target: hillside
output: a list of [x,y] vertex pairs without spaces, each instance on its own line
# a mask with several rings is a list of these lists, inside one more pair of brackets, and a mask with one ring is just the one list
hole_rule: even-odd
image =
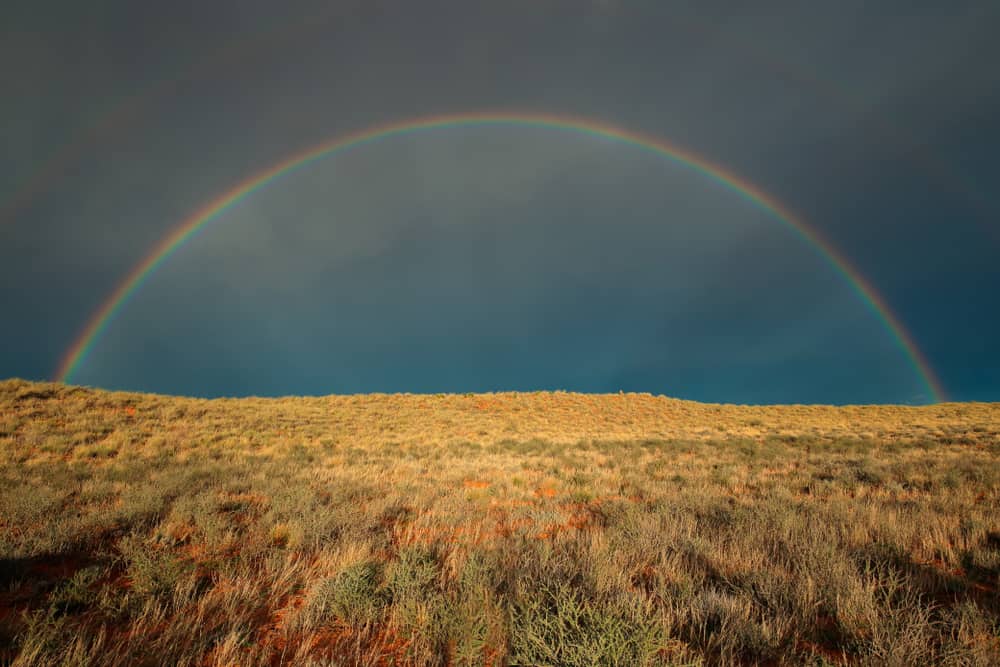
[[7,380],[0,383],[0,664],[288,664],[983,664],[1000,664],[1000,404],[944,404],[932,406],[741,406],[704,404],[643,394],[591,395],[557,392],[450,395],[370,395],[267,399],[192,399]]

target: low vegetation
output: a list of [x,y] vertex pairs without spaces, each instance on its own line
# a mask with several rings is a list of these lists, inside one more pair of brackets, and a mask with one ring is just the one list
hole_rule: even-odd
[[997,665],[1000,658],[1000,404],[950,404],[925,407],[715,406],[637,394],[510,393],[483,395],[377,395],[312,398],[205,400],[122,393],[13,380],[0,382],[0,665]]

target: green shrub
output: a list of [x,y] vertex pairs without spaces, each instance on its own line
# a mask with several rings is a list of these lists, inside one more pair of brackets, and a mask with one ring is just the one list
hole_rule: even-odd
[[131,584],[131,590],[140,596],[168,600],[185,577],[194,576],[194,565],[190,562],[180,558],[170,550],[152,547],[138,538],[131,537],[124,540],[118,548],[126,565],[126,572]]
[[631,609],[603,601],[585,599],[569,584],[543,584],[518,599],[511,612],[511,633],[510,662],[514,665],[560,665],[569,666],[615,665],[630,666],[650,664],[664,644],[664,634],[661,626],[648,613],[648,609]]
[[326,580],[319,585],[311,602],[311,612],[313,617],[320,622],[331,617],[342,620],[353,626],[362,626],[375,621],[381,614],[387,602],[386,597],[380,585],[381,575],[381,566],[374,562],[364,562],[349,567],[335,577]]
[[387,586],[394,602],[424,599],[434,591],[439,568],[435,554],[430,550],[418,547],[411,547],[400,552],[398,561],[392,563],[388,576]]
[[49,602],[50,607],[61,613],[74,613],[85,610],[97,601],[98,595],[95,585],[102,572],[102,568],[95,566],[90,566],[79,570],[69,579],[62,584],[50,595]]

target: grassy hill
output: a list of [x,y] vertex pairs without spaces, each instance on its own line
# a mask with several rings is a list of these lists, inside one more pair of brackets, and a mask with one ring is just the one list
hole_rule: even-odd
[[204,400],[95,390],[9,379],[0,383],[0,665],[248,665],[941,664],[1000,665],[1000,404],[947,404],[925,407],[736,406],[703,404],[641,394],[510,393],[463,395],[370,395],[309,398]]

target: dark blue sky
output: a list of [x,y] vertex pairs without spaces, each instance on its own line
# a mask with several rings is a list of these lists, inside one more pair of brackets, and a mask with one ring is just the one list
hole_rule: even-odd
[[[898,316],[955,400],[1000,400],[1000,167],[1000,89],[997,3],[753,3],[518,0],[499,2],[242,2],[5,3],[0,12],[0,313],[0,377],[49,378],[89,317],[127,273],[182,219],[249,176],[319,142],[377,125],[422,116],[492,110],[565,114],[617,125],[673,142],[741,176],[796,211],[857,266]],[[466,127],[391,138],[312,164],[260,190],[214,222],[159,269],[97,342],[73,381],[104,387],[211,396],[387,391],[626,390],[724,402],[927,402],[927,390],[892,336],[841,276],[777,219],[697,172],[618,143],[537,128]]]

